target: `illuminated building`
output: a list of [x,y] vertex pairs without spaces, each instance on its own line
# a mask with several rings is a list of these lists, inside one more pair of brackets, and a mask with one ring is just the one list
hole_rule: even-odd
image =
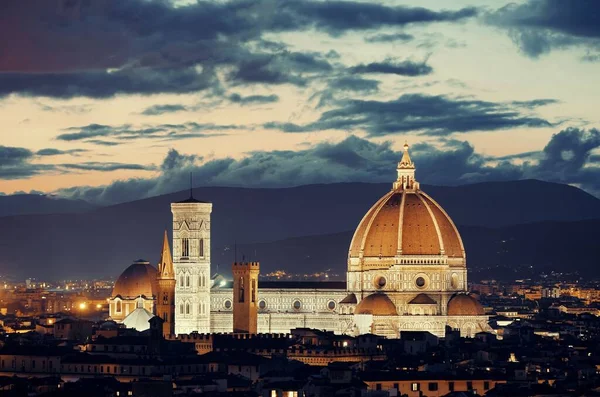
[[[257,306],[256,330],[260,333],[288,333],[292,328],[301,327],[328,330],[340,334],[374,334],[397,338],[402,331],[428,331],[438,336],[444,336],[446,326],[460,330],[462,335],[472,336],[476,333],[488,329],[487,317],[478,301],[467,294],[466,254],[459,232],[448,215],[437,202],[421,190],[415,176],[415,167],[405,144],[403,156],[397,167],[397,178],[390,191],[372,206],[359,223],[350,245],[348,255],[347,282],[307,282],[259,281],[255,297]],[[223,279],[210,280],[210,216],[213,205],[191,198],[171,205],[173,216],[173,260],[175,276],[175,333],[233,332],[234,328],[233,309],[240,299],[250,299],[248,294],[235,294],[232,283]],[[143,308],[156,313],[153,301],[158,298],[156,287],[156,269],[148,264],[135,262],[117,281],[111,299],[111,317],[119,322],[136,307],[136,299],[141,296]],[[116,300],[121,299],[121,312],[117,311]],[[251,282],[251,278],[244,278],[245,283]],[[247,325],[251,334],[255,330]]]

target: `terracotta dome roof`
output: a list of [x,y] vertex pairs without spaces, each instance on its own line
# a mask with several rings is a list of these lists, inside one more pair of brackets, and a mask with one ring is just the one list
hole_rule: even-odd
[[[412,263],[419,264],[415,256],[445,256],[452,258],[454,265],[465,265],[465,253],[461,238],[453,222],[439,204],[421,190],[418,183],[414,179],[414,165],[408,156],[408,146],[405,144],[405,156],[398,166],[398,179],[393,185],[393,189],[372,206],[360,222],[355,232],[350,246],[348,261],[350,267],[360,263],[360,267],[373,268],[380,267],[388,267],[392,264]],[[405,255],[415,262],[404,262],[400,259]],[[354,267],[352,270],[361,270]]]
[[386,316],[397,315],[397,311],[395,305],[389,298],[386,294],[380,293],[376,293],[368,296],[362,300],[360,302],[356,307],[355,314],[369,314],[379,316]]
[[450,301],[449,300],[447,314],[450,316],[480,316],[485,314],[484,310],[480,303],[474,298],[468,295],[464,294],[455,295]]
[[408,303],[411,304],[436,304],[438,303],[434,300],[428,295],[424,293],[420,293]]
[[119,295],[123,298],[135,298],[141,295],[150,298],[156,295],[156,284],[157,270],[145,260],[138,260],[128,267],[119,277],[116,282],[112,292],[113,297]]

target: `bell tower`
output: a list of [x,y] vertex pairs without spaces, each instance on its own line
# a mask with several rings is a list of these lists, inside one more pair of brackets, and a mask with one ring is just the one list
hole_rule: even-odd
[[162,251],[160,261],[158,265],[157,280],[158,293],[156,299],[156,315],[162,319],[162,332],[163,336],[175,335],[175,273],[170,249],[168,239],[167,231],[165,230],[164,234]]
[[234,262],[232,267],[233,279],[233,290],[234,294],[233,299],[233,333],[240,333],[257,334],[258,297],[258,278],[260,267],[258,262],[254,262],[240,263]]
[[196,200],[193,196],[190,188],[190,199],[171,204],[171,209],[173,216],[173,258],[175,274],[175,334],[188,334],[192,332],[210,333],[210,239],[212,203]]

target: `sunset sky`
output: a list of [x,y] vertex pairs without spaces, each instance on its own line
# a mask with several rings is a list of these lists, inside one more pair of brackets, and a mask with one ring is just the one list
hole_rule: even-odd
[[593,0],[526,0],[509,3],[499,0],[328,1],[306,0],[192,1],[148,0],[9,0],[0,2],[0,193],[40,192],[110,204],[185,189],[192,170],[195,185],[270,187],[353,181],[392,182],[404,141],[409,143],[421,183],[444,185],[530,178],[572,184],[600,197],[600,1]]

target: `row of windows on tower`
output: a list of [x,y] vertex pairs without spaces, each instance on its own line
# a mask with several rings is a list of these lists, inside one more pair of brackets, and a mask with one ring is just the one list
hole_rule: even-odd
[[[182,315],[188,315],[192,314],[193,306],[194,305],[187,302],[185,304],[180,302],[179,307],[179,313]],[[198,302],[198,314],[206,314],[206,305],[204,302],[200,302],[199,304]]]
[[[186,238],[182,238],[181,241],[181,257],[186,258],[190,256],[191,250],[191,240],[193,239]],[[204,241],[203,239],[199,239],[198,246],[198,255],[199,257],[203,257],[205,256],[204,251]]]
[[[188,288],[191,287],[191,275],[188,274],[184,276],[182,273],[179,278],[179,287],[184,287]],[[207,285],[207,276],[204,274],[200,274],[198,277],[198,281],[197,286],[200,287],[206,287]]]
[[[239,297],[238,302],[243,303],[245,298],[245,292],[244,281],[243,277],[239,277]],[[251,283],[251,302],[255,303],[256,301],[256,280],[252,278]]]

